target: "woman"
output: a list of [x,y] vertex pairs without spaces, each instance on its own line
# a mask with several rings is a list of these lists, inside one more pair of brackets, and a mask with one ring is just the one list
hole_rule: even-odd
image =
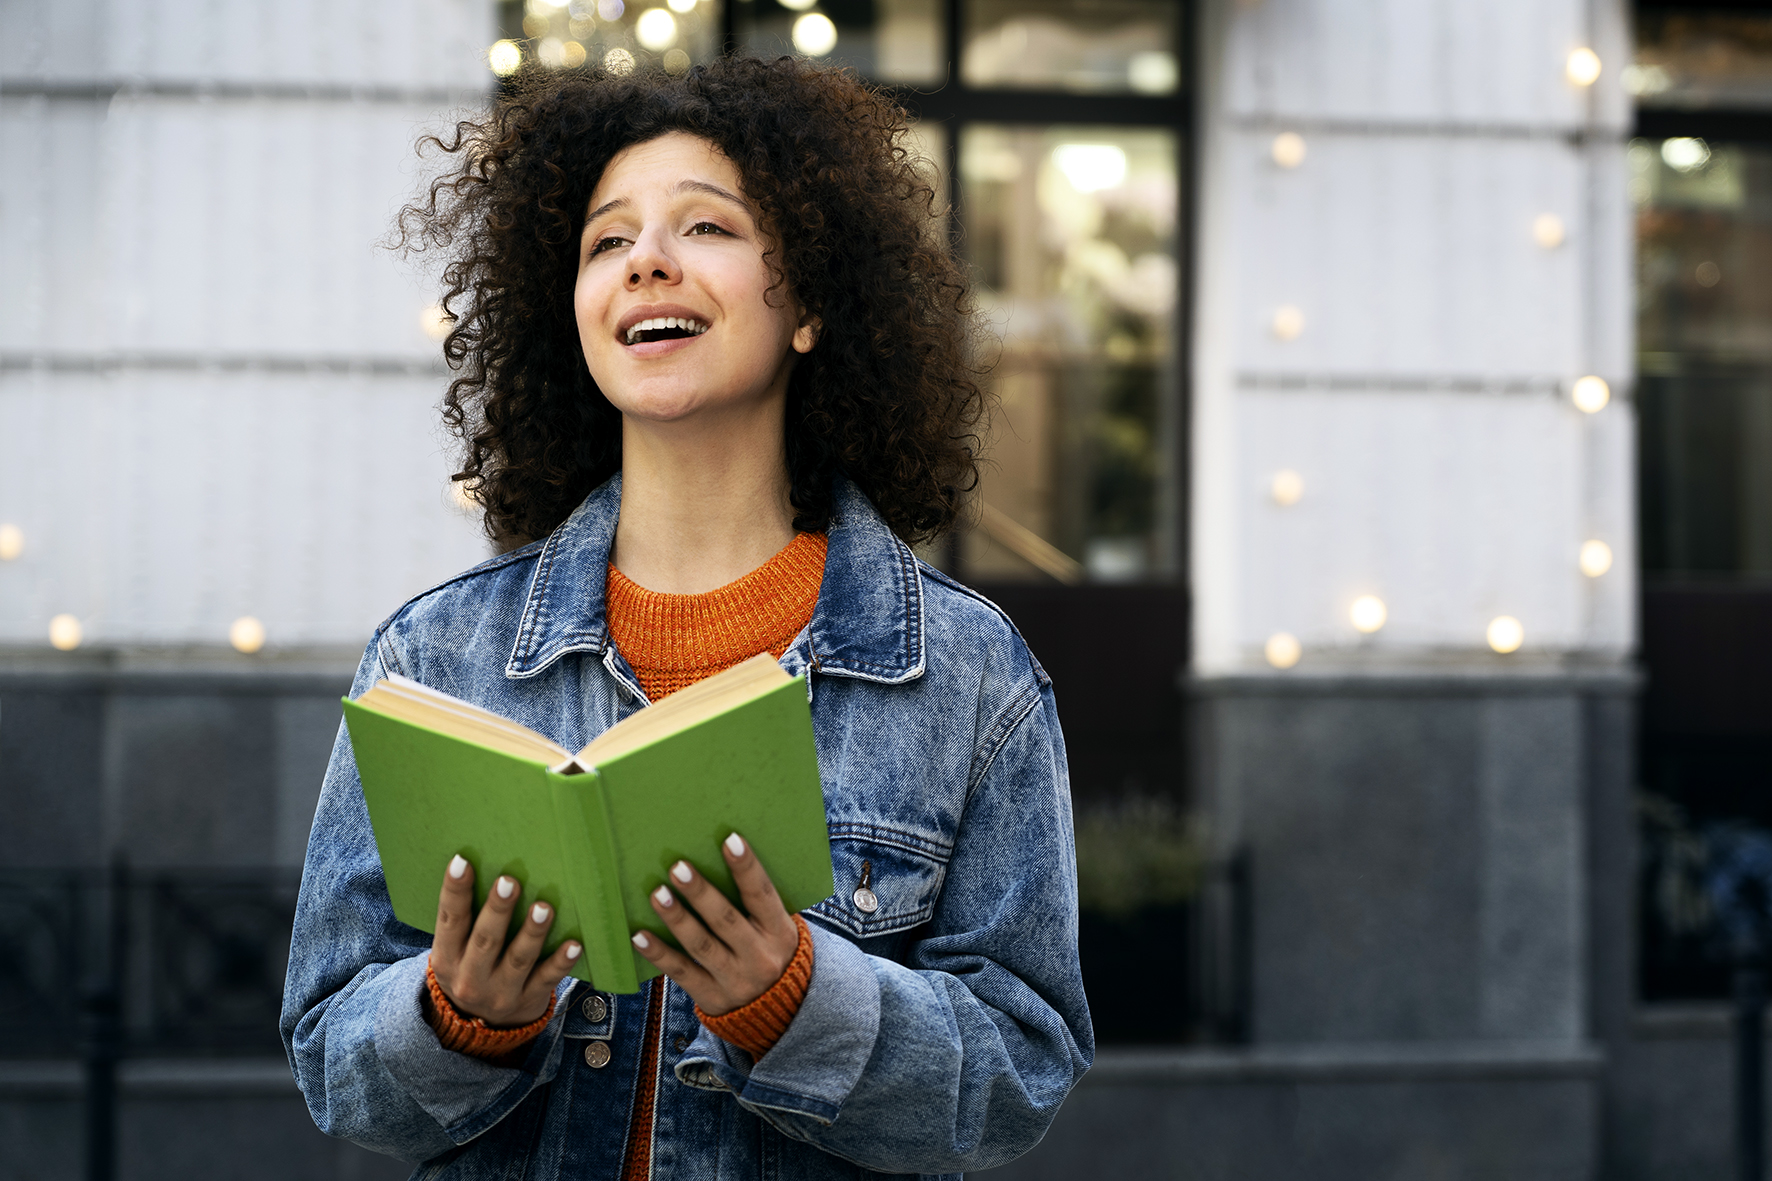
[[853,1177],[862,1171],[948,1175],[1002,1163],[1035,1144],[1094,1052],[1075,950],[1076,903],[1066,762],[1049,681],[1008,620],[986,601],[917,561],[908,544],[949,528],[974,471],[969,432],[982,403],[965,367],[964,284],[931,233],[932,195],[900,147],[903,114],[845,76],[782,61],[726,60],[686,76],[578,77],[535,86],[444,146],[461,162],[406,219],[408,232],[457,252],[445,275],[461,313],[445,349],[458,370],[445,411],[469,447],[465,477],[505,553],[407,603],[375,632],[351,693],[396,672],[484,705],[575,748],[653,700],[763,650],[808,683],[838,891],[802,916],[787,915],[741,833],[723,846],[746,906],[735,910],[683,862],[653,903],[690,955],[635,937],[665,977],[635,996],[601,994],[568,976],[574,944],[536,963],[552,915],[538,906],[505,942],[520,884],[501,878],[478,917],[465,861],[443,869],[436,940],[392,918],[348,740],[341,732],[321,796],[304,871],[282,1025],[291,1063],[321,1129],[427,1165],[424,1177]]

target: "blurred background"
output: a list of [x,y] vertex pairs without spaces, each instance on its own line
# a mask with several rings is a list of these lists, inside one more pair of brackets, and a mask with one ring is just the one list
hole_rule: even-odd
[[426,173],[414,140],[480,109],[520,67],[686,70],[723,52],[801,55],[854,68],[903,102],[993,332],[984,362],[1000,407],[967,529],[924,556],[1004,604],[1054,677],[1073,763],[1085,971],[1103,1053],[1042,1146],[999,1176],[1071,1178],[1093,1169],[1175,1178],[1761,1177],[1753,1067],[1772,872],[1772,4],[1563,0],[385,0],[370,6],[311,0],[0,0],[0,1177],[397,1177],[407,1168],[314,1131],[274,1033],[295,883],[342,693],[371,629],[404,600],[488,553],[475,516],[450,493],[436,277],[377,246]]

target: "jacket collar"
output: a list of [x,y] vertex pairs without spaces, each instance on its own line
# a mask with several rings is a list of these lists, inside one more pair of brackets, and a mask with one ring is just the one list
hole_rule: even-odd
[[[803,636],[807,663],[818,672],[899,684],[922,676],[925,666],[922,588],[914,555],[887,527],[866,497],[848,479],[838,476],[834,490],[834,513],[828,541],[824,578],[809,626]],[[604,585],[620,505],[621,477],[619,473],[597,489],[551,534],[541,549],[505,675],[513,680],[536,676],[569,652],[593,652],[601,655],[610,647]]]

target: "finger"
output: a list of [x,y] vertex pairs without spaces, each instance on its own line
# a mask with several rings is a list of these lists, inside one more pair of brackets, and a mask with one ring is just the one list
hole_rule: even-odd
[[652,906],[689,956],[704,967],[718,969],[731,959],[731,951],[727,946],[712,935],[694,913],[674,896],[668,886],[660,885],[651,896]]
[[460,959],[472,925],[474,892],[474,875],[472,866],[459,854],[454,856],[446,869],[441,890],[432,953],[432,969],[451,969]]
[[641,956],[656,966],[700,1003],[715,992],[716,986],[712,975],[687,956],[670,947],[665,941],[648,932],[638,930],[632,937],[632,942]]
[[555,917],[554,909],[546,901],[537,900],[531,907],[521,927],[505,948],[498,965],[498,975],[516,991],[523,991],[531,973],[541,955],[546,935]]
[[504,947],[512,913],[521,893],[520,883],[508,875],[501,875],[493,884],[486,901],[475,920],[460,962],[461,973],[473,981],[487,980],[493,975]]
[[670,869],[671,883],[694,909],[709,933],[733,953],[741,954],[757,941],[758,932],[738,909],[698,871],[686,861],[679,861]]
[[797,942],[797,931],[770,878],[753,851],[738,833],[732,832],[722,844],[722,852],[732,872],[746,910],[753,924],[768,935],[778,938],[788,931],[793,931]]
[[552,955],[535,966],[524,986],[524,996],[530,1007],[545,1011],[548,999],[560,982],[572,969],[582,954],[582,945],[575,940],[568,940],[559,946]]

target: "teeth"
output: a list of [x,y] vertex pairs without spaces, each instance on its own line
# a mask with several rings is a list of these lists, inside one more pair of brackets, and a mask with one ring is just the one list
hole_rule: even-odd
[[676,317],[658,317],[645,320],[634,325],[626,331],[626,344],[637,344],[641,332],[677,328],[698,336],[706,332],[709,326],[695,319]]

